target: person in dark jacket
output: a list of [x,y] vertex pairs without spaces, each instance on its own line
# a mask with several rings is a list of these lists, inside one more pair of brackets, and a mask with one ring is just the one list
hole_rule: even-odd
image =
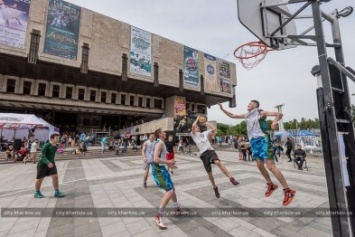
[[306,154],[307,153],[303,150],[301,145],[299,144],[298,143],[297,148],[294,152],[294,157],[295,157],[294,161],[297,165],[299,170],[303,170],[302,167],[305,160]]
[[292,162],[291,153],[291,152],[293,148],[293,143],[291,138],[289,137],[288,136],[286,143],[286,149],[287,147],[286,152],[286,154],[289,159],[288,162]]

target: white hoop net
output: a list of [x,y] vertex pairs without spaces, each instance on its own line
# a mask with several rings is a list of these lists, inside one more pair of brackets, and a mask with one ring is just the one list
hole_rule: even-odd
[[249,42],[237,48],[234,52],[234,56],[242,63],[243,67],[249,70],[257,66],[266,56],[266,55],[270,50],[267,45],[266,45],[261,42]]

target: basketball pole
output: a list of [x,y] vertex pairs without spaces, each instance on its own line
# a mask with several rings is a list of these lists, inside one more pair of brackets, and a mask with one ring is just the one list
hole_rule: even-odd
[[[319,88],[317,90],[318,109],[321,126],[321,131],[325,171],[327,184],[330,210],[334,213],[330,214],[334,237],[355,237],[355,151],[354,146],[355,142],[354,129],[352,124],[350,111],[351,105],[347,77],[355,82],[355,71],[349,67],[344,67],[345,63],[342,48],[340,28],[338,18],[349,16],[353,11],[353,7],[347,7],[340,11],[336,10],[329,15],[321,11],[320,5],[331,0],[237,0],[239,21],[267,46],[278,49],[285,49],[298,46],[316,46],[318,51],[319,67],[316,73],[312,72],[315,76],[317,74]],[[314,25],[300,34],[297,33],[296,26],[293,20],[302,19],[302,16],[298,16],[306,7],[311,7]],[[333,43],[326,43],[324,35],[322,21],[327,21],[332,27]],[[285,5],[297,3],[305,3],[295,13],[291,13]],[[326,47],[334,47],[335,60],[327,57]],[[306,35],[314,28],[314,35]],[[334,69],[340,71],[334,74]],[[307,42],[311,39],[315,42]]]
[[[339,121],[336,116],[335,111],[341,107],[339,101],[335,101],[333,95],[333,90],[330,75],[325,41],[322,22],[322,14],[319,1],[312,0],[312,8],[317,47],[320,69],[320,73],[322,84],[322,88],[317,89],[317,94],[319,110],[319,115],[321,123],[321,131],[323,143],[323,151],[326,176],[328,187],[329,204],[331,209],[339,213],[350,213],[354,200],[349,199],[344,183],[340,157],[338,140],[337,139],[340,126]],[[354,232],[353,215],[331,215],[333,231],[333,235],[341,237],[349,236],[353,236]],[[332,27],[334,44],[341,46],[341,40],[340,29],[337,17],[331,14],[330,23]],[[343,85],[342,102],[346,104],[350,104],[349,97],[349,93],[347,83],[345,78]],[[334,47],[337,62],[344,64],[344,60],[342,47]],[[354,130],[346,128],[345,129],[348,133],[347,138],[354,141]],[[350,158],[355,158],[350,145],[346,143],[345,146]],[[347,190],[351,193],[354,190]],[[355,187],[352,184],[352,189]],[[347,126],[343,124],[341,126]]]

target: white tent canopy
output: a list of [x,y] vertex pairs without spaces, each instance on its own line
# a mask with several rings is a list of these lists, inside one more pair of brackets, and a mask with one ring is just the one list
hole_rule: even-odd
[[34,134],[36,139],[40,141],[44,141],[48,140],[50,135],[54,133],[58,133],[57,129],[53,126],[42,119],[32,114],[24,114],[4,113],[0,113],[0,128],[1,136],[3,136],[3,140],[11,141],[13,138],[17,139],[21,139],[28,136],[30,129],[34,129]]

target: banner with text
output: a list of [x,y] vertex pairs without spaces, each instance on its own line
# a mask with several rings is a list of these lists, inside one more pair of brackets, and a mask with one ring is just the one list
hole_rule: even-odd
[[25,41],[27,28],[29,11],[30,5],[31,0],[0,0],[0,45],[5,45],[10,47],[19,48],[25,48]]
[[151,33],[142,30],[138,28],[132,26],[131,29],[131,39],[130,62],[130,73],[132,73],[150,77],[151,75]]
[[64,58],[75,60],[77,59],[78,43],[79,36],[80,22],[81,8],[75,5],[59,0],[50,0],[49,3],[47,19],[46,26],[46,30],[44,46],[44,53]]
[[198,60],[198,51],[193,49],[186,46],[184,48],[184,83],[190,85],[195,86],[199,86],[199,79]]
[[205,89],[211,91],[216,91],[217,83],[216,63],[216,57],[206,54],[204,54],[204,58],[205,78]]

